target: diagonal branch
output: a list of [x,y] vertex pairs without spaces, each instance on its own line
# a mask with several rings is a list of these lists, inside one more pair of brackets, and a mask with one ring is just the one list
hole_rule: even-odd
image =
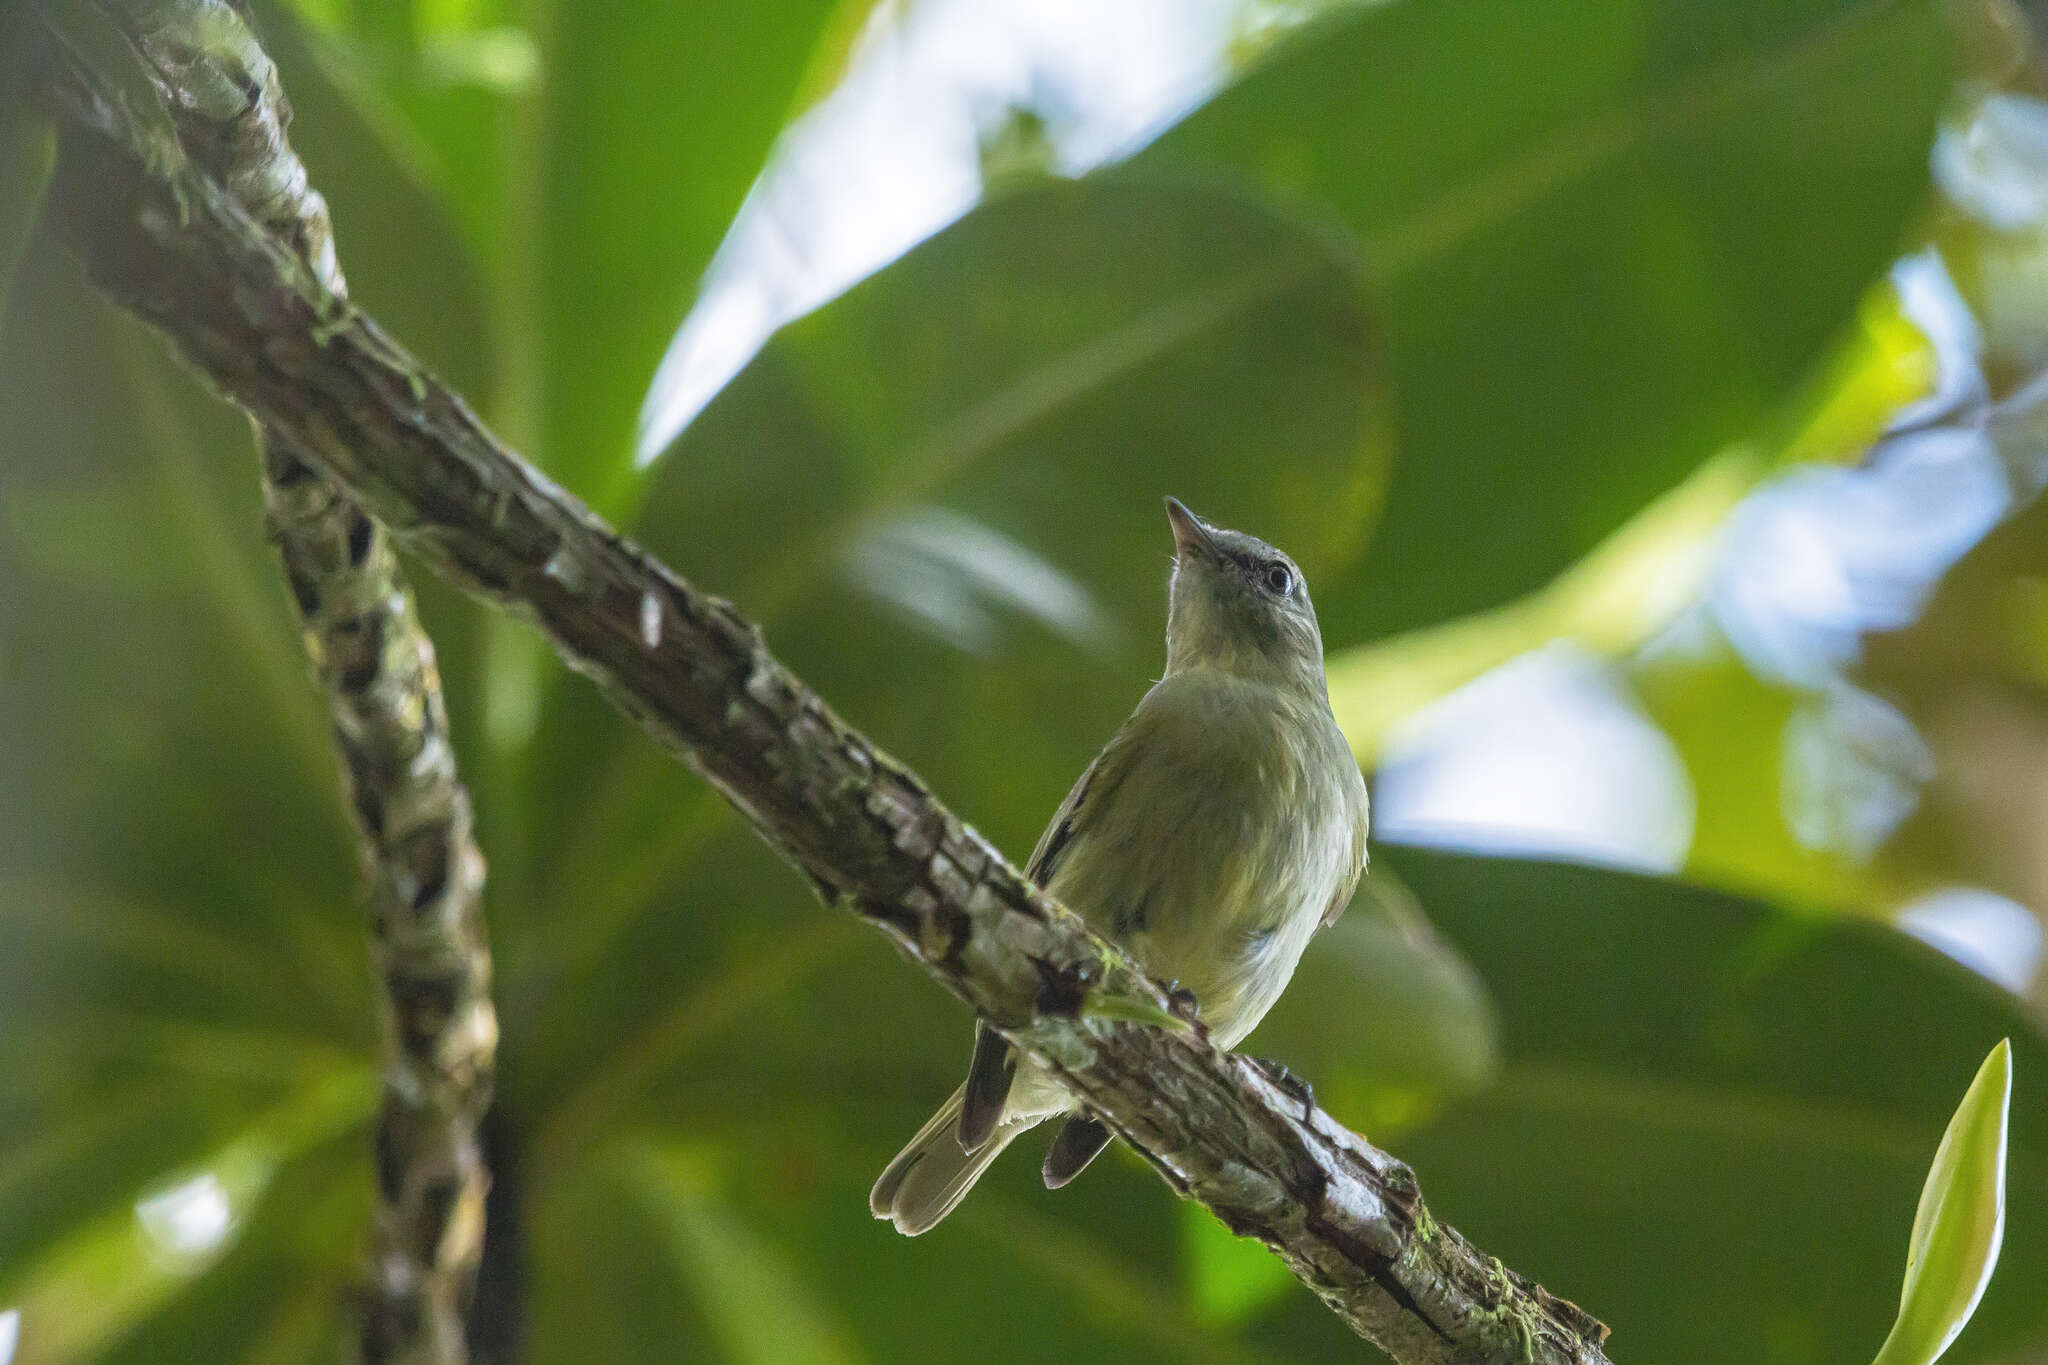
[[532,622],[618,706],[721,790],[828,901],[867,920],[1013,1041],[1042,1058],[1179,1192],[1206,1205],[1236,1231],[1266,1241],[1337,1314],[1406,1365],[1603,1363],[1605,1329],[1588,1314],[1513,1273],[1428,1214],[1414,1174],[1174,1015],[1158,988],[1115,948],[1028,884],[980,835],[953,817],[914,776],[849,727],[770,654],[759,633],[728,604],[700,593],[503,448],[469,410],[369,319],[343,301],[216,182],[160,145],[90,68],[75,64],[50,86],[64,134],[57,203],[63,230],[111,297],[162,329],[197,370],[356,498],[438,573]]
[[[375,1239],[362,1331],[363,1359],[412,1365],[457,1365],[465,1359],[464,1324],[482,1252],[484,1203],[489,1181],[476,1130],[490,1097],[497,1032],[481,903],[484,876],[468,794],[458,779],[434,656],[386,533],[331,481],[292,454],[290,439],[258,421],[263,502],[315,674],[323,686],[370,886],[371,946],[382,988],[383,1091],[375,1134],[378,1197]],[[119,62],[132,77],[118,97],[214,181],[332,297],[346,297],[326,207],[285,138],[289,112],[274,68],[235,4],[179,4],[124,31],[87,10],[67,39],[68,56],[99,71]]]

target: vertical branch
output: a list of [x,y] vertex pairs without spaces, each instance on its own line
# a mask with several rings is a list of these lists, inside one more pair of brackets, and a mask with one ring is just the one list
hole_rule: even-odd
[[450,1365],[464,1359],[464,1322],[482,1250],[486,1170],[476,1132],[488,1100],[497,1032],[480,901],[485,869],[473,839],[471,805],[457,775],[431,642],[423,632],[388,539],[374,521],[265,433],[263,490],[268,523],[305,629],[306,646],[325,689],[371,883],[372,950],[381,981],[385,1061],[382,1102],[376,1128],[377,1229],[362,1341],[366,1361]]
[[[488,1173],[476,1132],[490,1098],[497,1031],[481,902],[486,869],[474,839],[470,798],[458,778],[435,658],[386,532],[334,484],[295,457],[282,439],[259,424],[262,490],[269,534],[281,559],[315,673],[323,685],[369,883],[372,958],[382,986],[383,1094],[376,1130],[377,1217],[362,1336],[362,1357],[373,1364],[456,1365],[465,1359],[465,1322],[482,1251]],[[284,242],[329,293],[345,299],[327,208],[285,138],[290,115],[274,66],[258,45],[239,0],[172,0],[155,21],[128,31],[124,45],[138,57],[142,82],[124,84],[125,97],[177,138],[177,152],[214,174],[259,225]],[[73,60],[107,60],[104,47],[90,57],[74,49]]]

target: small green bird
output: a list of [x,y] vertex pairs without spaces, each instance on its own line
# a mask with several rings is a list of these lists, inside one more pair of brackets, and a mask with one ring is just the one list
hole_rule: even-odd
[[[1329,705],[1319,629],[1304,581],[1289,556],[1251,536],[1210,526],[1168,497],[1176,553],[1169,594],[1166,671],[1070,791],[1027,865],[1031,879],[1133,955],[1152,974],[1190,990],[1215,1041],[1230,1048],[1248,1034],[1279,998],[1311,936],[1345,909],[1365,865],[1369,802],[1363,778]],[[1108,1128],[1083,1113],[1056,1079],[979,1023],[967,1080],[892,1161],[871,1191],[870,1210],[908,1236],[931,1229],[954,1208],[998,1155],[1023,1132],[1055,1116],[1068,1116],[1043,1163],[1048,1188],[1067,1184],[1109,1142]]]

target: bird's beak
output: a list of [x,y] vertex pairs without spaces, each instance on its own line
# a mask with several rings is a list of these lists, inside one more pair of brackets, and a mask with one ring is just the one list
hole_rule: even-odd
[[1178,499],[1168,496],[1165,503],[1176,546],[1177,556],[1185,556],[1192,550],[1198,550],[1212,558],[1219,556],[1209,529]]

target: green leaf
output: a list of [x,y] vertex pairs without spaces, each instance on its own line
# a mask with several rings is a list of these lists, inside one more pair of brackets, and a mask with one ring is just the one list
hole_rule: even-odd
[[1281,1000],[1244,1045],[1250,1052],[1279,1061],[1313,1083],[1320,1098],[1342,1109],[1384,1142],[1494,1081],[1500,1063],[1499,1022],[1485,986],[1457,948],[1434,931],[1417,902],[1391,871],[1381,869],[1365,880],[1354,902],[1335,924],[1318,935]]
[[21,1276],[9,1276],[5,1295],[22,1313],[21,1342],[15,1359],[26,1365],[84,1359],[196,1285],[223,1254],[264,1197],[283,1164],[363,1122],[375,1104],[376,1081],[367,1068],[354,1067],[306,1079],[299,1092],[189,1168],[162,1176],[141,1191],[108,1191],[121,1201],[54,1244]]
[[[199,389],[159,344],[93,296],[51,233],[32,241],[0,334],[0,754],[0,1020],[0,1303],[24,1302],[21,1358],[81,1359],[86,1336],[105,1341],[194,1291],[206,1278],[141,1267],[131,1204],[153,1178],[203,1167],[339,1068],[354,1066],[373,1036],[357,878],[325,726],[263,526],[248,421]],[[356,1227],[307,1220],[304,1233],[354,1244]]]
[[93,1358],[101,1365],[178,1365],[192,1361],[233,1361],[243,1365],[298,1365],[356,1360],[360,1350],[360,1294],[371,1227],[374,1180],[368,1131],[347,1126],[279,1162],[262,1197],[251,1206],[218,1260]]
[[847,1365],[862,1358],[828,1304],[814,1296],[813,1287],[779,1253],[721,1203],[702,1159],[686,1151],[667,1150],[642,1152],[637,1163],[640,1188],[667,1234],[667,1252],[695,1294],[727,1359],[737,1365],[774,1365],[794,1361]]
[[1873,1365],[1930,1365],[1943,1355],[1974,1313],[1996,1266],[2004,1230],[2006,1159],[2012,1073],[2010,1040],[2003,1040],[1989,1053],[1951,1120],[1930,1167],[1914,1221],[1898,1317]]
[[1253,1239],[1237,1236],[1198,1203],[1180,1203],[1181,1246],[1190,1305],[1197,1320],[1213,1326],[1236,1327],[1250,1321],[1284,1297],[1297,1282],[1288,1267],[1268,1248]]
[[837,7],[831,0],[767,0],[738,14],[718,5],[558,6],[546,42],[545,133],[537,153],[550,172],[539,185],[539,253],[530,285],[538,290],[539,404],[538,455],[552,472],[613,515],[632,488],[632,446],[641,399],[707,265],[786,119],[820,36]]
[[1808,367],[1894,252],[1923,191],[1936,111],[1950,87],[1949,50],[1937,4],[1855,0],[1695,6],[1644,0],[1587,8],[1486,0],[1472,5],[1382,4],[1307,29],[1133,160],[1140,172],[1230,173],[1341,219],[1357,233],[1387,334],[1401,464],[1369,554],[1351,575],[1317,593],[1327,637],[1346,643],[1496,606],[1540,586],[1753,422]]
[[[2048,1065],[2048,1035],[2017,1000],[1916,941],[1870,921],[1810,918],[1670,881],[1591,868],[1382,847],[1374,863],[1393,867],[1485,981],[1500,1013],[1503,1061],[1496,1081],[1392,1144],[1419,1174],[1434,1212],[1517,1270],[1596,1312],[1633,1357],[1722,1365],[1795,1360],[1807,1365],[1868,1365],[1870,1346],[1842,1324],[1888,1320],[1895,1307],[1897,1232],[1951,1109],[1954,1077],[1977,1064],[1989,1042],[2008,1036],[2016,1067]],[[1982,1363],[2029,1357],[2048,1345],[2048,1304],[2033,1288],[2048,1278],[2048,1244],[2019,1231],[1955,1360]],[[2012,1112],[2006,1193],[2015,1230],[2048,1226],[2048,1109],[2035,1103]]]
[[805,1274],[762,1228],[732,1203],[725,1189],[740,1155],[724,1146],[700,1139],[691,1145],[615,1142],[583,1155],[571,1177],[551,1188],[541,1209],[543,1237],[537,1244],[533,1299],[535,1359],[674,1360],[679,1350],[740,1365],[785,1361],[843,1365],[866,1358],[840,1317],[831,1282]]

